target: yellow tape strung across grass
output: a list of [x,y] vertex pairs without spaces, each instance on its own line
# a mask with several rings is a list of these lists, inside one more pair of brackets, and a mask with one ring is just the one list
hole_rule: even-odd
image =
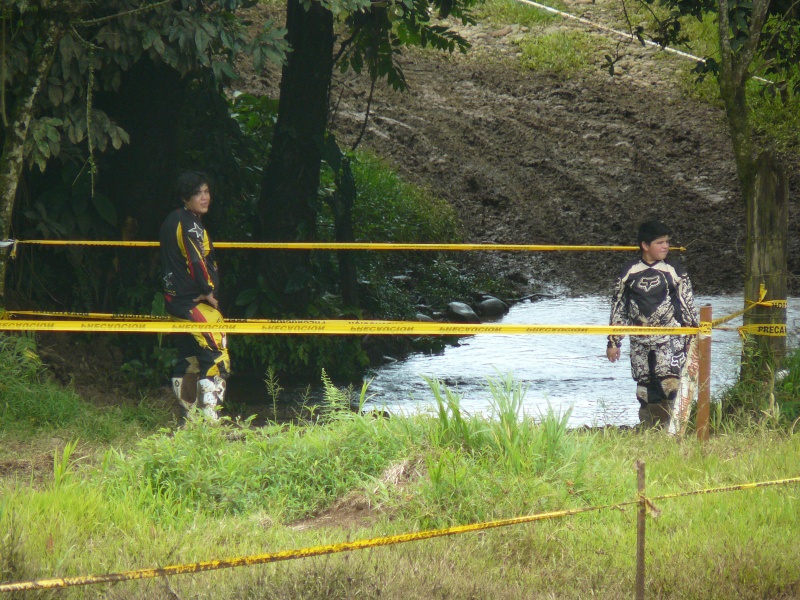
[[62,588],[95,584],[155,578],[276,562],[352,551],[467,533],[502,527],[558,518],[607,509],[616,509],[637,504],[644,500],[651,506],[653,501],[705,494],[745,490],[800,482],[800,477],[762,482],[756,482],[702,490],[663,495],[650,498],[645,497],[616,504],[569,509],[487,522],[348,542],[220,560],[214,560],[156,568],[149,568],[101,575],[46,579],[0,584],[0,593],[7,592]]
[[0,320],[0,330],[13,331],[125,332],[150,333],[213,332],[259,334],[282,334],[309,333],[326,335],[333,334],[448,335],[497,334],[562,334],[585,335],[644,335],[649,336],[672,335],[695,335],[703,328],[677,327],[600,326],[487,324],[465,324],[430,322],[319,320],[204,323],[169,321],[82,321]]
[[735,491],[742,491],[765,487],[793,484],[794,483],[800,483],[800,477],[795,477],[763,482],[754,482],[714,488],[669,494],[647,498],[651,501],[680,498],[685,497]]
[[[318,242],[214,242],[216,249],[256,249],[279,250],[392,250],[405,251],[414,250],[437,251],[473,251],[477,250],[496,251],[640,251],[637,246],[570,245],[493,244],[393,243]],[[158,247],[160,242],[148,241],[118,241],[108,240],[104,241],[58,240],[10,240],[5,243],[58,246],[80,245],[85,246],[150,247]],[[684,247],[676,247],[672,251],[685,251]]]
[[489,529],[557,518],[605,509],[616,508],[639,503],[635,500],[611,505],[578,508],[474,524],[369,539],[314,547],[221,560],[215,560],[158,568],[142,569],[104,575],[37,580],[26,582],[0,584],[0,592],[61,588],[74,586],[142,579],[201,572],[241,566],[261,564],[358,550],[467,533]]

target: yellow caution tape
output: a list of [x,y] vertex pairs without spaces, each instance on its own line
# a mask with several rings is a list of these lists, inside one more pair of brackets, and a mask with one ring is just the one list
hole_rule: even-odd
[[767,291],[766,287],[762,283],[759,288],[759,297],[756,302],[746,301],[746,307],[743,309],[730,314],[721,318],[712,320],[712,327],[716,327],[744,314],[756,306],[770,306],[773,304],[764,302],[764,298],[766,297]]
[[[409,251],[413,250],[436,251],[613,251],[636,251],[640,249],[636,246],[570,245],[491,244],[468,244],[414,243],[309,242],[215,242],[214,247],[220,249],[255,249],[278,250],[390,250]],[[58,246],[76,245],[89,246],[152,247],[159,247],[159,242],[137,241],[41,240],[15,240],[15,244],[28,244]],[[676,247],[673,251],[685,251],[684,247]]]
[[329,320],[244,322],[203,323],[168,321],[70,321],[0,320],[0,330],[95,332],[127,332],[150,333],[205,332],[245,333],[250,334],[381,334],[402,335],[461,335],[484,334],[562,334],[585,335],[642,335],[651,336],[674,335],[693,335],[699,333],[701,328],[616,326],[534,325],[492,324],[464,324],[429,322],[363,321]]
[[79,317],[95,319],[120,320],[127,320],[131,321],[144,320],[150,320],[165,321],[169,320],[169,316],[142,315],[138,314],[116,313],[104,313],[73,311],[46,311],[7,310],[0,313],[0,319],[18,315],[42,317]]
[[[6,311],[0,311],[0,319],[3,319],[18,315],[42,317],[79,317],[93,319],[111,320],[144,321],[170,321],[170,317],[166,316],[116,313],[77,312],[57,311],[46,312],[41,311],[8,310]],[[285,320],[260,319],[248,319],[226,318],[224,322],[259,323],[285,323]]]
[[685,497],[699,495],[736,491],[742,491],[765,487],[800,483],[800,477],[794,477],[777,480],[761,482],[753,482],[728,486],[685,492],[669,494],[648,498],[652,501]]
[[467,525],[388,536],[357,541],[228,559],[199,562],[188,564],[138,570],[102,575],[38,580],[25,582],[0,584],[0,592],[7,592],[57,588],[160,577],[201,572],[241,566],[253,565],[339,553],[466,533],[569,516],[604,509],[619,508],[640,502],[636,500],[610,505],[585,507]]
[[750,324],[738,328],[739,332],[743,334],[747,334],[759,336],[774,337],[785,337],[787,333],[785,324]]
[[774,300],[768,301],[761,303],[761,305],[766,306],[770,306],[774,308],[783,309],[788,308],[788,304],[787,300]]
[[773,300],[769,301],[749,302],[746,308],[721,318],[712,320],[712,325],[714,328],[744,314],[756,306],[767,307],[771,307],[779,309],[786,309],[788,305],[787,300]]
[[654,501],[706,494],[745,490],[800,482],[800,477],[770,481],[750,483],[663,495],[649,498],[641,496],[635,500],[615,504],[569,509],[474,524],[374,538],[343,543],[219,560],[214,560],[156,568],[149,568],[109,574],[47,579],[0,584],[0,593],[8,592],[63,588],[86,585],[162,577],[253,565],[339,553],[467,533],[558,518],[607,509],[617,509],[644,502],[652,507]]

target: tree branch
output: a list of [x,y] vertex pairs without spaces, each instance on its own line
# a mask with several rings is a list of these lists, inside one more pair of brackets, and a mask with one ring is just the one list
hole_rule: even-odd
[[749,27],[749,34],[747,40],[738,53],[739,56],[733,70],[733,75],[738,83],[742,85],[750,75],[749,69],[759,45],[762,31],[768,12],[770,0],[754,0],[753,7]]
[[162,0],[162,1],[126,11],[94,19],[84,20],[79,20],[72,23],[75,26],[83,27],[88,26],[95,25],[116,19],[128,15],[146,11],[164,5],[170,4],[173,0]]
[[361,141],[367,127],[370,114],[370,110],[377,77],[372,77],[371,86],[366,109],[364,122],[359,135],[357,139],[351,148],[351,151],[355,151],[357,147]]
[[727,0],[719,0],[718,21],[720,52],[721,75],[729,80],[733,70],[733,54],[731,49],[730,36],[729,9]]
[[333,64],[335,65],[341,58],[344,54],[348,46],[353,43],[353,42],[363,27],[363,22],[358,22],[354,27],[352,35],[341,43],[339,50],[333,58]]

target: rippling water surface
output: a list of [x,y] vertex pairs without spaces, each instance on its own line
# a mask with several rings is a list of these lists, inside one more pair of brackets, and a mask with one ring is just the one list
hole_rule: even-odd
[[[622,359],[613,365],[605,358],[606,337],[595,335],[478,335],[462,339],[458,347],[449,347],[440,355],[417,355],[379,368],[371,374],[370,392],[375,394],[372,406],[384,406],[392,413],[425,411],[436,405],[423,376],[438,378],[460,393],[464,410],[472,413],[489,411],[489,395],[486,385],[487,378],[509,373],[527,387],[525,406],[526,414],[537,416],[550,406],[561,412],[573,407],[570,426],[612,424],[634,424],[638,421],[634,382],[631,378],[627,338],[623,344]],[[601,297],[549,299],[515,305],[501,322],[515,324],[608,325],[610,299]],[[739,365],[740,340],[737,332],[715,329],[712,341],[712,395],[735,380]],[[716,318],[735,312],[743,306],[743,298],[735,296],[696,297],[697,306],[710,303]],[[789,344],[796,346],[800,315],[800,299],[789,299]],[[729,325],[741,325],[741,316]]]

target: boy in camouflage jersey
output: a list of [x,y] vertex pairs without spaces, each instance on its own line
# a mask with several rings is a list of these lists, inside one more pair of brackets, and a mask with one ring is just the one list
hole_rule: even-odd
[[[698,327],[698,319],[694,304],[691,282],[685,269],[680,264],[667,259],[671,230],[657,219],[640,224],[638,242],[642,252],[640,257],[625,266],[616,282],[612,300],[610,324],[623,326]],[[631,336],[631,359],[632,377],[637,383],[637,398],[640,404],[639,416],[641,424],[647,427],[668,427],[672,404],[679,392],[681,373],[686,360],[691,336],[660,335],[656,336]],[[612,363],[619,359],[622,336],[610,335],[608,339],[607,356]]]

